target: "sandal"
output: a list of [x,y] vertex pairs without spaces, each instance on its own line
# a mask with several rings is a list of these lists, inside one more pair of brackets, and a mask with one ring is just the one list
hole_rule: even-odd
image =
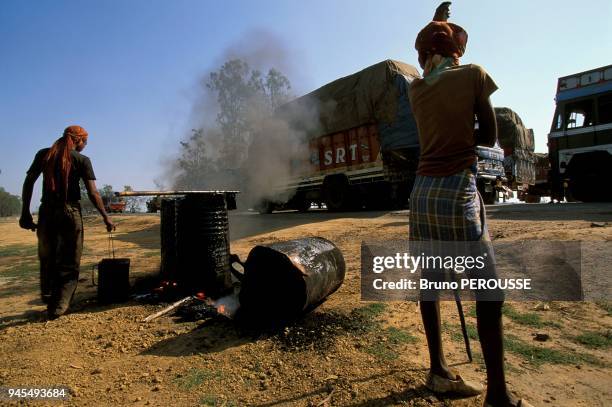
[[[464,380],[461,376],[457,375],[455,380],[448,379],[435,374],[429,373],[425,386],[433,392],[438,394],[451,393],[456,395],[468,397],[480,395],[484,390],[484,388],[481,384]],[[522,407],[530,407],[528,404]]]

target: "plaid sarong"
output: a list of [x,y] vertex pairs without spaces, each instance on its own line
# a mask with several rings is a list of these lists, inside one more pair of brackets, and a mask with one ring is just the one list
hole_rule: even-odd
[[[488,256],[486,262],[487,266],[483,270],[465,272],[469,278],[497,278],[494,256],[486,224],[485,208],[476,186],[476,167],[469,168],[452,175],[443,177],[417,176],[410,198],[409,231],[409,246],[412,253],[437,256],[464,255],[479,256],[486,252]],[[504,293],[500,290],[474,290],[475,299],[479,301],[503,301]],[[449,278],[449,270],[437,269],[422,270],[421,276],[431,281],[443,281]],[[420,290],[420,297],[424,301],[435,301],[439,299],[440,290]],[[464,242],[483,242],[465,246]],[[443,244],[452,240],[458,244]]]
[[466,241],[489,240],[484,211],[484,206],[477,190],[475,168],[470,168],[449,176],[437,177],[417,175],[410,198],[409,229],[409,240]]

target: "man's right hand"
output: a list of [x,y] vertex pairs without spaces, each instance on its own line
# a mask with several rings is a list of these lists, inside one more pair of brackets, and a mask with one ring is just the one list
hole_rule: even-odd
[[104,220],[104,222],[106,226],[107,232],[111,232],[115,230],[116,228],[115,224],[111,221],[109,217],[105,217]]
[[21,228],[33,231],[36,231],[37,225],[33,221],[31,214],[22,214],[19,220],[19,225]]

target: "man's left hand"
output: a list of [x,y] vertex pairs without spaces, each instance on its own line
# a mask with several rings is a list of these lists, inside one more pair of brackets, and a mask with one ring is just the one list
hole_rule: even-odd
[[106,226],[107,232],[111,232],[115,230],[116,229],[116,225],[111,221],[109,217],[104,217],[104,219],[103,219]]
[[36,231],[37,225],[37,224],[33,222],[33,217],[29,214],[24,214],[20,217],[19,221],[19,225],[21,228],[33,231]]

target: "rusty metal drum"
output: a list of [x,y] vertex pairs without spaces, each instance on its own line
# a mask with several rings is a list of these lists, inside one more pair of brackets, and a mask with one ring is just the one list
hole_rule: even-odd
[[253,247],[244,265],[245,270],[240,293],[241,310],[253,318],[272,321],[279,321],[295,318],[315,308],[342,285],[345,274],[345,262],[341,251],[329,240],[319,237],[311,237]]

